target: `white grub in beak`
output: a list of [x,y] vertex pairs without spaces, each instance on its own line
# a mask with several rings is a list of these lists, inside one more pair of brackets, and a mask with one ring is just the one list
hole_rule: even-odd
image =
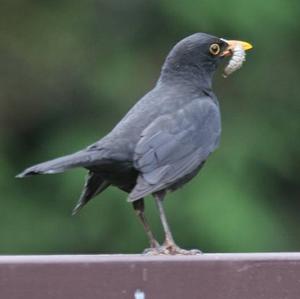
[[223,77],[226,78],[235,71],[242,67],[243,63],[246,59],[245,58],[246,54],[244,49],[241,44],[236,44],[235,46],[230,49],[230,51],[232,54],[232,56],[228,64],[225,68],[223,73]]
[[253,47],[250,43],[242,41],[221,39],[223,41],[228,44],[228,46],[223,52],[220,56],[228,56],[232,55],[232,56],[229,62],[224,71],[223,76],[225,78],[238,69],[242,67],[246,55],[245,51],[252,49]]

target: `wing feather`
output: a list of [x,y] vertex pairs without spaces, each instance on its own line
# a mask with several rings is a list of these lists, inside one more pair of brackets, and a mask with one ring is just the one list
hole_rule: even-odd
[[143,132],[135,150],[134,163],[135,168],[140,172],[136,185],[129,196],[129,201],[133,201],[155,192],[168,188],[187,175],[191,173],[205,161],[210,153],[217,147],[221,129],[219,108],[210,98],[194,100],[188,105],[173,114],[162,116],[152,122]]

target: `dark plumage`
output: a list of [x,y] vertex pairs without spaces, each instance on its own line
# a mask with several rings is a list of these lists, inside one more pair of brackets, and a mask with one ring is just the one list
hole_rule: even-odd
[[[217,99],[212,90],[212,77],[223,56],[210,53],[210,46],[218,43],[221,53],[229,46],[224,40],[202,33],[196,33],[182,40],[174,46],[164,62],[160,76],[154,88],[138,101],[110,133],[94,144],[76,153],[39,164],[31,167],[17,176],[22,177],[38,174],[45,174],[62,172],[77,167],[83,167],[89,170],[83,192],[75,209],[74,214],[93,197],[97,195],[111,185],[119,188],[129,193],[128,201],[134,202],[134,207],[144,225],[151,242],[152,252],[177,253],[187,253],[176,247],[164,217],[161,203],[166,191],[176,189],[194,177],[198,172],[211,153],[215,150],[219,143],[221,128],[219,105]],[[150,230],[144,216],[144,208],[143,197],[153,194],[156,199],[166,234],[165,246],[159,247]]]

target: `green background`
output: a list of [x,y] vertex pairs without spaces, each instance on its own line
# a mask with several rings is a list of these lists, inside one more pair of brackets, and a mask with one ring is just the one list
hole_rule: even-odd
[[[221,146],[211,157],[199,175],[181,190],[168,196],[165,204],[169,221],[178,244],[187,248],[199,248],[206,252],[295,251],[300,250],[300,137],[299,103],[300,1],[236,1],[196,1],[192,0],[130,1],[13,0],[1,2],[0,17],[0,185],[1,189],[0,254],[59,253],[136,253],[148,246],[147,240],[130,204],[126,203],[126,194],[112,187],[90,203],[78,216],[72,217],[71,211],[80,194],[86,171],[75,170],[62,174],[18,180],[13,177],[29,165],[80,149],[104,136],[145,92],[152,88],[159,74],[161,65],[170,48],[180,39],[195,32],[206,32],[223,38],[246,40],[254,45],[243,68],[225,80],[221,75],[224,65],[215,76],[214,89],[220,101],[222,111],[223,131]],[[146,210],[152,226],[161,241],[163,237],[153,200],[150,196],[146,201]]]

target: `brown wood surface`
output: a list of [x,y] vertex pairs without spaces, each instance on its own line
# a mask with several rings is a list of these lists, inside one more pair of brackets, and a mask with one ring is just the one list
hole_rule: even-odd
[[191,257],[177,256],[169,257],[159,256],[155,257],[138,255],[91,255],[27,256],[0,256],[0,299],[94,299],[101,298],[105,299],[118,298],[143,299],[192,299],[196,298],[207,299],[300,299],[300,253],[258,253],[254,254],[207,254]]

